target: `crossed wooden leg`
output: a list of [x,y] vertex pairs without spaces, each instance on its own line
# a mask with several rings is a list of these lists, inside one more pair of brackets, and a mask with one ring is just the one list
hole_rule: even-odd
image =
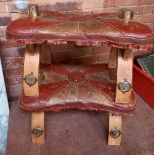
[[32,143],[35,144],[44,144],[45,142],[45,138],[44,123],[44,112],[36,112],[38,113],[33,112],[32,115],[31,129],[32,133]]
[[[130,50],[124,50],[116,49],[112,48],[110,54],[108,67],[112,69],[111,76],[112,74],[111,79],[115,80],[114,76],[116,73],[116,92],[115,103],[126,104],[127,104],[130,102],[131,94],[132,76],[132,51]],[[109,115],[109,132],[108,141],[108,145],[120,145],[121,141],[122,127],[122,117],[111,113]],[[116,69],[118,71],[115,71],[115,67]]]
[[[25,54],[24,69],[24,92],[25,96],[39,96],[39,71],[40,55],[40,53],[42,57],[41,60],[42,63],[50,63],[51,57],[50,49],[48,45],[46,44],[42,44],[44,45],[27,45]],[[45,143],[45,139],[44,124],[44,112],[33,112],[32,115],[31,129],[32,131],[32,142],[35,144],[41,144]],[[43,54],[44,52],[45,54],[45,55]]]
[[120,116],[110,113],[109,116],[109,134],[108,141],[108,145],[120,145],[121,141],[122,124],[122,120],[121,116]]

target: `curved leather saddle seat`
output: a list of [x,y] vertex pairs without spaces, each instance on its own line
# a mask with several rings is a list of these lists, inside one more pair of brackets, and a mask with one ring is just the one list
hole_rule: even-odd
[[32,112],[45,111],[59,111],[69,109],[76,109],[94,111],[104,111],[111,112],[123,115],[131,115],[131,113],[135,108],[135,97],[134,92],[132,92],[131,99],[130,103],[128,104],[115,103],[115,90],[116,86],[115,82],[109,79],[110,69],[109,69],[103,65],[82,66],[72,65],[74,66],[68,65],[63,65],[57,64],[59,65],[47,65],[41,66],[41,72],[44,78],[41,82],[40,93],[39,97],[21,96],[20,108],[26,111]]
[[47,43],[60,44],[65,43],[68,41],[76,41],[77,45],[90,46],[98,46],[105,45],[113,47],[122,48],[132,48],[144,50],[150,50],[153,46],[153,33],[151,29],[147,26],[133,21],[125,22],[119,19],[115,19],[109,14],[104,13],[92,14],[87,15],[82,13],[76,14],[65,14],[57,12],[51,12],[49,13],[42,14],[36,18],[38,19],[32,20],[30,17],[22,19],[18,19],[14,21],[8,26],[6,31],[8,39],[14,39],[21,43],[27,44],[49,42]]

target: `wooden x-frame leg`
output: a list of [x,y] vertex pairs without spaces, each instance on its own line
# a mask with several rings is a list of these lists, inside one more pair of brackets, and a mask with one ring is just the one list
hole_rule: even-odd
[[111,113],[109,115],[109,132],[108,141],[108,145],[120,145],[121,141],[122,124],[122,117]]
[[44,144],[45,142],[45,137],[44,122],[44,112],[36,112],[38,113],[33,112],[32,115],[31,129],[32,133],[32,143],[35,144]]
[[131,93],[132,77],[132,67],[133,62],[132,51],[128,49],[123,51],[122,50],[118,50],[117,63],[117,78],[116,95],[115,102],[118,103],[129,103],[130,101]]
[[116,77],[117,79],[116,75],[117,76],[116,72],[117,74],[117,69],[116,71],[117,65],[117,53],[118,49],[114,48],[112,48],[110,52],[109,60],[108,63],[108,67],[110,70],[110,79],[116,81]]
[[[24,69],[24,92],[25,96],[39,96],[39,71],[40,55],[40,53],[42,57],[41,60],[42,63],[51,63],[51,57],[50,48],[48,44],[44,44],[42,45],[27,45],[25,54]],[[44,122],[44,112],[33,112],[32,115],[31,129],[32,135],[32,140],[33,144],[41,144],[45,143],[45,139]],[[43,54],[44,52],[45,54],[45,55]]]
[[[132,62],[133,64],[132,57],[132,51],[128,49],[126,50],[116,49],[112,48],[110,54],[108,67],[112,69],[111,76],[112,74],[111,79],[114,79],[115,73],[116,75],[116,92],[115,103],[126,104],[127,104],[130,102],[131,94],[132,76]],[[120,145],[121,141],[122,127],[122,120],[121,116],[114,114],[110,113],[109,116],[109,132],[108,141],[108,145]],[[113,72],[117,71],[116,72],[116,73]],[[115,69],[116,67],[116,71]]]
[[25,96],[39,96],[39,69],[40,53],[40,45],[27,45],[25,54],[24,69],[24,92]]

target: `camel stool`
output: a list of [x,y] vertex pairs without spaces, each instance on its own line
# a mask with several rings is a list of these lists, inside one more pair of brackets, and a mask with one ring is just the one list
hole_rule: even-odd
[[[132,21],[133,16],[133,12],[129,10],[124,10],[121,19],[117,18],[113,18],[112,14],[106,13],[99,13],[89,14],[81,12],[82,13],[64,13],[56,12],[38,11],[38,6],[33,4],[29,6],[28,17],[16,20],[11,22],[6,31],[8,39],[17,41],[17,43],[25,44],[26,48],[24,66],[23,80],[24,92],[20,99],[20,108],[25,111],[32,113],[32,142],[35,144],[41,144],[45,143],[44,114],[46,111],[57,112],[69,109],[76,109],[94,111],[101,111],[109,113],[109,128],[108,145],[120,145],[122,132],[122,116],[130,116],[135,108],[135,95],[132,86],[132,72],[133,54],[138,51],[149,51],[153,46],[153,32],[148,26]],[[82,65],[52,64],[50,44],[54,44],[58,45],[62,44],[66,44],[69,42],[74,42],[78,46],[95,46],[99,47],[104,46],[109,46],[111,49],[108,65],[99,64],[86,66]],[[40,66],[40,62],[45,63]]]

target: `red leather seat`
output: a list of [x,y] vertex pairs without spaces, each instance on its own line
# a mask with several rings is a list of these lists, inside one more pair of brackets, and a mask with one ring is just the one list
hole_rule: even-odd
[[41,83],[40,89],[40,93],[39,97],[29,97],[24,95],[21,97],[21,101],[20,106],[23,110],[31,112],[42,111],[59,111],[67,109],[75,109],[95,111],[105,111],[109,112],[110,111],[114,113],[125,115],[130,115],[135,108],[135,96],[132,92],[131,100],[129,104],[115,104],[115,90],[116,86],[115,82],[110,80],[109,77],[110,69],[102,65],[84,66],[80,66],[74,65],[76,66],[64,65],[45,65],[41,67],[42,77],[44,77]]
[[111,14],[102,13],[96,14],[90,14],[86,15],[81,13],[77,14],[66,14],[54,12],[46,13],[41,15],[34,20],[33,21],[30,17],[22,19],[18,19],[14,21],[8,26],[7,31],[6,30],[8,39],[14,39],[26,44],[33,43],[41,43],[45,42],[59,44],[64,43],[68,41],[75,41],[79,45],[89,46],[95,45],[93,46],[107,45],[112,47],[123,48],[134,48],[139,49],[148,50],[152,48],[153,34],[151,29],[147,26],[133,21],[125,22],[120,19],[114,19]]

